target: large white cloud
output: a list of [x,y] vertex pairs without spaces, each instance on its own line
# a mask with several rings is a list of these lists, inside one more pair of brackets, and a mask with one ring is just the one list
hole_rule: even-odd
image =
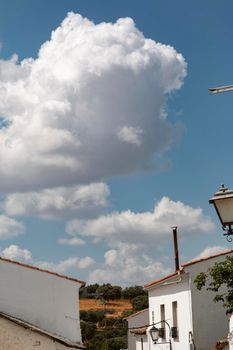
[[104,256],[106,262],[90,272],[88,279],[90,283],[105,283],[109,282],[121,285],[129,285],[142,284],[152,280],[159,276],[168,274],[171,270],[163,265],[164,264],[153,257],[147,254],[144,247],[140,244],[124,243],[116,243],[114,248],[107,251]]
[[94,265],[95,262],[93,258],[87,256],[83,258],[73,257],[68,258],[57,263],[51,262],[36,262],[35,264],[41,268],[50,270],[51,271],[55,271],[59,273],[65,273],[69,271],[74,269],[76,270],[83,269],[87,269]]
[[32,253],[27,249],[21,248],[17,245],[10,245],[10,246],[1,251],[0,252],[1,257],[17,261],[29,263],[37,266],[41,268],[50,270],[51,271],[55,271],[61,273],[65,273],[71,270],[87,269],[94,265],[95,262],[93,258],[87,256],[83,258],[75,257],[70,257],[61,261],[57,262],[39,261],[33,258]]
[[186,71],[186,64],[181,54],[177,53],[174,48],[145,38],[130,18],[119,19],[116,23],[101,23],[97,25],[77,14],[69,13],[61,25],[53,32],[50,40],[43,44],[36,59],[31,58],[18,62],[16,54],[11,60],[0,60],[0,114],[3,126],[0,130],[0,163],[1,191],[35,190],[35,187],[46,188],[58,186],[68,186],[85,182],[98,181],[104,177],[127,173],[148,166],[154,154],[159,154],[170,147],[177,127],[167,121],[165,111],[166,95],[181,87]]
[[11,244],[13,245],[11,245],[0,252],[1,257],[13,260],[27,262],[32,262],[32,253],[27,249],[20,248],[18,245]]
[[167,197],[163,197],[154,207],[154,211],[136,213],[129,210],[122,212],[115,212],[107,215],[103,215],[95,219],[87,220],[71,220],[67,225],[66,229],[68,234],[75,236],[90,236],[94,239],[94,243],[101,243],[104,241],[109,247],[104,256],[105,260],[102,264],[96,265],[96,268],[89,273],[88,281],[93,282],[104,283],[109,281],[123,285],[141,284],[155,279],[172,271],[170,259],[164,258],[163,250],[165,242],[172,239],[171,230],[171,226],[178,226],[179,233],[179,237],[186,237],[197,234],[210,232],[214,230],[214,225],[210,218],[204,215],[201,208],[193,208],[179,201],[176,202]]
[[66,232],[73,235],[77,234],[87,236],[91,236],[109,241],[120,240],[126,242],[141,242],[157,238],[165,238],[171,235],[171,226],[179,226],[179,234],[186,235],[211,232],[214,227],[214,225],[210,218],[204,215],[201,208],[193,208],[179,201],[176,202],[167,197],[163,197],[155,206],[153,211],[149,212],[136,213],[129,210],[122,212],[114,212],[110,214],[101,216],[96,219],[88,220],[71,220],[67,225]]
[[2,206],[5,212],[9,215],[36,215],[47,218],[72,216],[85,217],[97,214],[99,210],[108,205],[108,197],[110,193],[108,186],[103,183],[94,183],[88,185],[56,188],[43,190],[38,192],[15,193],[7,195]]
[[25,229],[23,224],[21,222],[17,221],[16,220],[5,215],[0,215],[0,240],[3,240],[12,238],[17,236],[23,233]]

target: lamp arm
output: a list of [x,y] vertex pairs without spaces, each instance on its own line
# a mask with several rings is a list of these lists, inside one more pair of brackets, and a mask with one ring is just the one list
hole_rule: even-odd
[[155,323],[154,322],[151,324],[144,325],[135,327],[128,327],[128,330],[142,328],[142,327],[146,327],[155,326],[164,322],[168,327],[170,332],[171,328],[171,326],[169,324],[166,320],[162,320],[160,321],[159,321]]
[[169,350],[172,350],[171,337],[171,327],[167,321],[166,320],[164,320],[160,322],[163,322],[168,326],[169,330]]
[[[144,326],[148,327],[157,325],[163,323],[163,322],[168,326],[169,330],[169,350],[172,350],[171,337],[171,327],[167,321],[165,320],[161,320],[163,321],[159,321],[155,323],[153,322],[152,324],[144,325]],[[128,327],[128,330],[140,328],[142,327]]]
[[228,229],[224,224],[222,227],[223,231],[227,232],[226,233],[224,233],[224,237],[225,235],[228,242],[232,242],[233,240],[233,238],[231,236],[233,235],[233,231],[232,226],[231,224],[228,224]]
[[158,323],[164,323],[168,326],[169,330],[170,333],[171,331],[171,327],[167,321],[166,320],[162,320]]
[[171,327],[167,321],[166,320],[162,320],[158,322],[153,325],[164,323],[168,326],[169,332],[169,343],[168,341],[169,345],[169,350],[172,350],[171,337]]

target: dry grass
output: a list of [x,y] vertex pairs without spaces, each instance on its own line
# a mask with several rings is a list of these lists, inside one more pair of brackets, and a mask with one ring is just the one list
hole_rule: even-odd
[[120,317],[123,311],[126,311],[132,309],[132,306],[129,300],[124,300],[122,299],[110,301],[107,302],[106,305],[103,305],[100,300],[84,298],[80,298],[80,310],[88,311],[93,310],[93,311],[100,310],[114,310],[114,313],[109,314],[106,316],[111,317]]

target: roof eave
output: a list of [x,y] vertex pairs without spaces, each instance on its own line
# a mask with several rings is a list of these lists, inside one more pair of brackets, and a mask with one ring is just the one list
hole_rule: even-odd
[[191,261],[181,265],[182,267],[183,268],[188,267],[197,263],[203,262],[212,259],[222,256],[226,255],[231,254],[233,253],[233,249],[228,251],[227,251],[216,254],[211,256],[205,257],[199,259],[191,260]]
[[81,285],[79,286],[82,287],[86,285],[86,282],[79,280],[75,278],[60,274],[55,272],[40,268],[39,267],[27,264],[17,261],[12,260],[5,258],[0,257],[0,261],[2,261],[10,263],[24,267],[41,272],[47,273],[51,275],[57,276],[57,277],[72,281],[77,283]]
[[173,282],[175,283],[179,281],[179,280],[176,281],[175,277],[180,276],[180,274],[183,270],[184,269],[179,269],[181,270],[178,270],[169,275],[165,276],[165,277],[155,281],[149,283],[144,285],[144,289],[148,290],[153,288],[168,284],[168,283]]
[[226,255],[231,254],[233,253],[233,249],[228,251],[223,252],[210,256],[199,259],[193,260],[187,263],[183,264],[181,264],[181,269],[174,272],[173,273],[162,278],[146,284],[144,285],[144,289],[148,290],[155,287],[163,285],[169,282],[170,279],[171,281],[174,277],[182,272],[185,272],[185,268],[195,264],[201,262],[216,258],[222,256]]

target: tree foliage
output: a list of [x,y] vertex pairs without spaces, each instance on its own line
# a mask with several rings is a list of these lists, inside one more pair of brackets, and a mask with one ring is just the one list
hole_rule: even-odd
[[98,287],[97,292],[97,293],[101,294],[104,299],[107,300],[113,300],[120,299],[121,297],[122,288],[119,286],[112,286],[112,285],[108,283],[109,284],[103,284],[103,285]]
[[206,272],[202,272],[198,275],[194,281],[198,290],[201,290],[204,286],[208,290],[216,293],[214,300],[216,302],[222,302],[224,307],[228,313],[233,311],[233,256],[227,256],[225,260],[221,262],[215,263],[214,266],[209,268]]
[[84,310],[80,310],[80,319],[84,321],[89,322],[96,323],[102,321],[105,317],[105,311],[103,310],[95,310],[97,311],[90,310],[86,311]]
[[93,298],[98,298],[100,295],[103,299],[108,300],[114,300],[122,298],[131,300],[136,297],[140,295],[147,295],[147,292],[144,291],[142,286],[138,286],[138,285],[127,287],[123,290],[121,286],[116,285],[112,285],[109,283],[101,285],[100,285],[96,283],[96,284],[87,285],[87,286],[81,288],[80,291],[80,298],[86,298],[84,297]]
[[80,290],[80,298],[85,297],[87,297],[91,299],[91,298],[95,298],[95,292],[96,294],[98,287],[99,289],[99,284],[95,283],[96,284],[91,284],[84,287],[81,287]]
[[96,326],[94,323],[88,322],[81,320],[80,325],[81,326],[82,338],[84,341],[92,339],[96,332],[97,327]]
[[148,294],[144,291],[142,286],[138,286],[137,285],[133,286],[127,287],[122,291],[122,296],[124,299],[128,299],[131,300],[136,297],[142,295],[146,295]]
[[123,348],[127,348],[127,321],[120,317],[106,317],[106,313],[109,316],[108,312],[99,310],[97,311],[90,310],[86,311],[81,310],[80,313],[81,324],[82,338],[87,350],[119,350]]
[[140,295],[136,297],[131,300],[131,302],[133,307],[133,311],[135,312],[148,308],[148,296],[146,295]]
[[80,297],[96,298],[97,299],[103,298],[105,300],[127,299],[131,301],[132,309],[127,311],[120,317],[110,317],[110,310],[105,307],[104,310],[100,310],[96,311],[92,310],[87,311],[81,310],[80,314],[82,334],[82,338],[87,350],[118,350],[127,348],[127,321],[123,319],[127,315],[148,307],[148,296],[141,286],[134,286],[123,289],[119,286],[115,286],[108,283],[103,285],[93,284],[82,288],[80,295]]
[[99,333],[97,334],[89,341],[88,346],[88,350],[118,350],[127,348],[127,337],[125,336],[115,336],[116,332],[112,331],[109,331],[108,334],[104,332]]

